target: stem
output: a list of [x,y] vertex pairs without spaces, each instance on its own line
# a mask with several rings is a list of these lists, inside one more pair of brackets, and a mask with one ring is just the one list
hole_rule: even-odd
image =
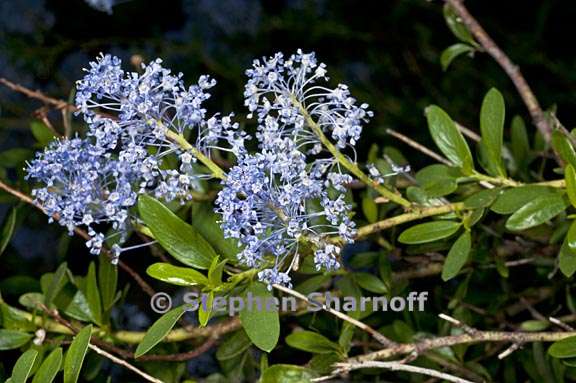
[[181,135],[169,130],[166,131],[166,136],[179,145],[184,149],[189,151],[211,171],[213,176],[222,180],[226,179],[226,175],[222,169],[213,161],[193,146]]
[[466,333],[457,335],[426,339],[413,343],[408,343],[400,344],[395,347],[387,348],[349,359],[347,363],[360,363],[368,361],[384,359],[399,355],[403,355],[416,352],[420,354],[425,351],[446,347],[464,344],[472,344],[488,342],[509,342],[522,344],[532,342],[555,342],[569,337],[576,336],[576,332],[511,332],[489,331],[476,331],[472,334]]
[[512,81],[528,110],[534,123],[547,142],[549,142],[551,137],[552,129],[546,118],[544,113],[540,106],[538,101],[527,82],[523,76],[518,66],[513,63],[510,59],[497,45],[473,16],[469,12],[461,0],[445,0],[452,8],[462,21],[488,54],[497,62]]
[[362,238],[376,232],[380,231],[408,222],[427,217],[444,214],[465,209],[464,203],[458,202],[439,206],[424,208],[393,217],[359,228],[357,232],[356,239]]
[[374,181],[361,170],[358,165],[351,161],[339,151],[339,150],[326,136],[320,127],[312,118],[303,105],[292,95],[292,102],[297,106],[304,117],[307,123],[320,140],[321,142],[337,161],[359,179],[367,185],[373,188],[384,197],[406,208],[411,208],[411,202]]

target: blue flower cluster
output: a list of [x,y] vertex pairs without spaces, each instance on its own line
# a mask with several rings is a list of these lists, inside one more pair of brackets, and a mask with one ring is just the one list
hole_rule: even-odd
[[[79,225],[86,225],[92,238],[87,244],[93,253],[99,253],[105,236],[97,230],[100,223],[112,223],[116,234],[125,235],[129,223],[130,209],[135,203],[138,194],[148,193],[168,201],[176,199],[183,201],[191,199],[193,191],[201,189],[200,180],[211,177],[199,169],[195,152],[208,156],[222,138],[230,143],[230,147],[220,149],[242,153],[245,133],[239,131],[231,116],[207,118],[202,103],[210,97],[206,91],[215,85],[215,81],[206,76],[201,76],[197,84],[185,88],[180,75],[172,75],[170,71],[162,67],[160,59],[142,67],[142,73],[127,73],[121,67],[120,58],[102,54],[90,66],[85,77],[77,83],[76,103],[88,126],[87,138],[55,141],[28,166],[28,176],[41,182],[46,186],[34,191],[36,201],[44,207],[49,215],[58,214],[60,223],[70,228]],[[175,141],[185,135],[194,140],[193,145],[184,148]],[[170,160],[178,162],[177,169],[167,166]],[[123,251],[117,245],[114,249],[117,253]]]
[[351,242],[355,234],[355,224],[350,218],[351,206],[344,199],[345,184],[353,181],[350,176],[341,172],[337,161],[331,156],[326,156],[318,131],[329,136],[338,148],[353,147],[359,138],[363,124],[372,114],[365,103],[358,106],[345,85],[338,85],[334,90],[317,84],[328,79],[325,65],[317,62],[314,53],[299,52],[287,58],[279,53],[269,58],[254,61],[253,67],[246,72],[249,79],[245,88],[245,104],[251,113],[256,113],[258,122],[257,139],[261,150],[258,154],[241,156],[237,165],[230,171],[216,202],[222,217],[222,227],[227,237],[238,238],[243,247],[238,260],[251,267],[268,267],[259,273],[259,279],[269,284],[290,284],[289,272],[298,262],[300,245],[306,243],[314,246],[314,262],[317,269],[335,270],[339,267],[338,257],[341,249],[328,241],[326,237],[337,234],[346,242]]
[[[181,74],[174,75],[157,59],[134,73],[124,71],[118,58],[104,54],[91,63],[84,78],[77,83],[76,104],[88,127],[86,137],[54,141],[28,165],[28,176],[44,184],[32,193],[50,216],[59,216],[59,222],[70,230],[79,225],[87,226],[91,238],[87,243],[93,253],[99,253],[106,238],[99,230],[110,224],[122,242],[132,222],[138,219],[131,211],[139,194],[146,193],[168,201],[190,199],[192,192],[201,189],[201,180],[212,176],[202,170],[198,159],[209,158],[212,149],[231,151],[239,161],[226,175],[220,174],[223,186],[216,200],[216,211],[222,215],[221,226],[226,237],[238,239],[241,246],[238,256],[240,262],[250,267],[262,268],[258,278],[269,284],[290,285],[289,272],[297,267],[303,247],[314,251],[314,264],[317,269],[338,269],[340,248],[329,241],[328,236],[338,235],[344,242],[352,242],[355,235],[355,225],[351,218],[351,205],[346,201],[346,186],[353,178],[341,170],[339,160],[334,157],[334,148],[353,148],[360,136],[363,124],[372,116],[365,103],[358,105],[344,84],[331,89],[323,85],[328,79],[325,65],[317,62],[314,53],[299,52],[287,58],[280,54],[255,62],[247,72],[248,80],[245,89],[245,104],[258,121],[256,136],[260,152],[250,155],[243,145],[250,138],[233,120],[233,115],[208,117],[203,104],[210,96],[208,90],[216,84],[209,76],[201,76],[195,85],[184,87]],[[112,248],[117,256],[126,249],[116,245]]]

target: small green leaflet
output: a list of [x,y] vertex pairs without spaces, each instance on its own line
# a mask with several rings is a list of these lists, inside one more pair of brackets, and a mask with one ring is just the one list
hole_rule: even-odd
[[510,216],[506,222],[506,229],[513,231],[518,231],[523,230],[540,225],[555,217],[566,209],[566,205],[563,198],[560,195],[556,194],[554,195],[539,197],[529,202]]
[[62,363],[63,355],[62,348],[58,347],[59,348],[54,349],[42,363],[37,371],[34,376],[32,383],[48,383],[52,382],[58,373],[61,367]]
[[250,285],[244,293],[245,302],[249,302],[248,294],[252,296],[255,302],[260,302],[262,307],[257,307],[256,303],[252,305],[246,303],[239,316],[244,329],[252,342],[258,347],[266,352],[270,352],[276,345],[278,341],[280,333],[279,315],[277,310],[272,309],[275,307],[266,308],[266,302],[273,300],[273,295],[264,284],[258,282]]
[[143,195],[139,197],[138,206],[141,217],[147,226],[152,232],[156,240],[177,260],[189,266],[201,269],[206,269],[210,266],[212,258],[216,256],[215,250],[211,246],[198,232],[195,228],[182,220],[178,217],[159,201],[147,195]]
[[160,317],[147,331],[143,339],[137,347],[135,353],[135,357],[137,358],[145,354],[166,337],[166,336],[186,311],[187,306],[183,305],[173,309]]
[[413,226],[401,233],[398,239],[399,242],[406,244],[418,244],[431,242],[446,238],[454,234],[460,228],[461,223],[453,221],[434,221]]
[[78,380],[81,368],[83,364],[85,356],[89,346],[92,330],[92,325],[88,325],[81,330],[75,337],[67,351],[64,362],[64,383],[76,383]]
[[502,161],[503,133],[505,118],[505,106],[503,97],[497,89],[491,88],[484,98],[481,109],[480,116],[480,127],[482,138],[482,142],[487,154],[487,160],[489,164],[488,168],[493,170],[495,176],[507,176]]
[[28,378],[30,374],[36,358],[39,352],[33,349],[29,349],[20,356],[14,365],[11,377],[11,383],[25,383]]
[[457,275],[466,263],[471,249],[471,236],[470,231],[466,230],[453,244],[445,260],[443,267],[441,276],[444,281],[447,281]]
[[425,112],[430,132],[434,141],[438,147],[447,158],[457,166],[462,168],[462,171],[466,174],[471,174],[474,168],[472,156],[469,148],[462,135],[448,114],[439,107],[434,104],[426,108]]

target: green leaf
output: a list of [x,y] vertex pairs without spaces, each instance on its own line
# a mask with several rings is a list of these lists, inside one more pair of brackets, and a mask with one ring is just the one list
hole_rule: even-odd
[[294,348],[312,353],[325,354],[335,352],[340,352],[342,351],[339,345],[320,334],[310,331],[296,331],[286,337],[286,343],[290,346]]
[[32,121],[30,125],[32,133],[35,138],[40,145],[44,146],[54,139],[55,135],[53,131],[46,125],[40,121]]
[[576,221],[573,221],[570,226],[566,236],[566,243],[570,250],[576,253]]
[[445,260],[443,267],[441,276],[443,281],[447,281],[458,275],[458,274],[467,261],[471,250],[471,233],[467,230],[454,242]]
[[567,236],[564,241],[560,249],[558,257],[560,271],[567,277],[571,277],[576,271],[576,252],[572,251],[569,245],[569,241]]
[[212,247],[198,232],[194,227],[184,222],[159,201],[147,195],[143,195],[139,197],[138,206],[141,217],[147,226],[152,232],[156,240],[175,258],[179,261],[189,266],[202,269],[207,269],[210,265],[212,260],[216,255],[215,251]]
[[454,11],[451,6],[447,3],[445,3],[443,10],[445,21],[447,25],[454,35],[460,40],[469,44],[476,46],[477,44],[466,26],[462,22],[460,18]]
[[263,373],[261,377],[260,383],[309,383],[317,376],[312,370],[302,367],[294,365],[279,364],[268,367]]
[[[274,299],[273,295],[264,284],[258,282],[250,285],[245,291],[244,296],[246,303],[241,311],[239,316],[243,327],[251,341],[259,348],[269,353],[276,345],[278,341],[280,333],[279,315],[277,310],[272,307],[268,307],[267,302]],[[251,305],[250,297],[254,298]],[[259,308],[257,302],[261,303]]]
[[86,279],[86,296],[89,307],[93,317],[96,324],[101,324],[102,318],[102,306],[101,302],[100,293],[98,289],[98,285],[96,275],[95,263],[91,261]]
[[569,139],[565,134],[558,130],[554,130],[552,133],[552,145],[554,149],[562,159],[576,169],[576,153]]
[[226,360],[231,359],[245,352],[249,348],[252,343],[246,334],[244,330],[241,329],[225,340],[219,347],[216,353],[216,358],[219,360]]
[[63,355],[62,348],[58,347],[59,348],[54,349],[42,363],[37,371],[34,376],[32,383],[51,383],[54,379],[58,373],[61,367],[62,363]]
[[61,264],[53,275],[50,283],[48,287],[45,292],[45,305],[49,307],[54,299],[62,289],[65,285],[67,266],[66,262]]
[[513,231],[518,231],[527,229],[544,223],[562,212],[566,209],[566,205],[563,199],[560,195],[550,195],[552,196],[539,197],[529,202],[510,216],[506,222],[506,229]]
[[453,60],[462,54],[467,53],[474,52],[474,47],[466,44],[460,43],[452,45],[445,49],[441,54],[440,59],[441,65],[443,70],[446,71]]
[[221,262],[218,262],[219,258],[216,256],[213,260],[211,265],[208,271],[208,280],[210,285],[214,287],[218,287],[222,282],[222,277],[224,268],[227,262],[226,259]]
[[81,368],[88,349],[92,331],[92,325],[88,325],[81,330],[75,337],[67,351],[64,362],[64,383],[76,383],[78,380]]
[[426,115],[430,132],[435,143],[446,157],[457,166],[462,168],[464,174],[471,174],[473,170],[473,162],[470,150],[462,135],[448,114],[439,107],[434,104],[426,108]]
[[505,215],[513,213],[531,201],[537,198],[544,197],[555,196],[559,195],[558,190],[543,186],[531,185],[529,186],[523,186],[506,190],[496,199],[495,203],[491,205],[490,209],[499,214],[505,214]]
[[203,204],[193,211],[192,220],[192,225],[202,237],[204,237],[213,247],[217,253],[231,260],[237,260],[237,255],[240,249],[236,240],[232,238],[226,239],[220,226],[218,223],[219,217],[212,209],[212,207],[208,204]]
[[157,344],[162,341],[186,311],[187,306],[183,305],[175,308],[163,315],[149,328],[140,344],[138,345],[134,355],[137,358],[145,354],[153,348]]
[[12,372],[11,379],[12,383],[25,383],[29,376],[37,356],[39,352],[33,349],[29,349],[21,355],[15,363]]
[[399,242],[406,244],[418,244],[431,242],[446,238],[457,232],[462,223],[451,221],[434,221],[431,222],[415,225],[402,232],[398,239]]
[[202,327],[206,326],[208,322],[211,317],[214,307],[214,293],[215,292],[211,291],[208,294],[207,301],[206,299],[206,304],[202,304],[199,306],[198,313],[198,319],[199,323]]
[[550,322],[543,320],[528,320],[523,322],[522,322],[520,326],[522,330],[531,332],[535,332],[542,331],[546,329],[550,326]]
[[488,207],[494,203],[494,202],[503,191],[502,189],[498,188],[491,189],[485,189],[478,192],[474,194],[467,198],[464,202],[464,207],[471,209],[477,209],[484,208]]
[[2,228],[0,239],[0,256],[4,252],[11,240],[16,224],[17,210],[14,206],[11,210]]
[[354,273],[354,277],[359,286],[368,291],[379,294],[384,294],[388,292],[388,289],[384,282],[377,277],[369,273],[363,272]]
[[489,168],[495,169],[497,173],[492,175],[506,176],[505,170],[502,161],[503,133],[505,118],[505,106],[503,97],[497,89],[491,88],[484,98],[481,109],[480,116],[480,127],[483,145],[487,153],[486,159],[489,163]]
[[72,300],[64,310],[67,315],[75,319],[86,322],[90,321],[95,322],[95,318],[94,318],[86,297],[84,293],[80,290],[77,290],[72,299]]
[[378,207],[374,199],[370,193],[365,193],[362,199],[362,210],[366,218],[369,223],[375,223],[378,219]]
[[165,263],[155,263],[148,267],[146,271],[149,276],[167,283],[182,286],[208,285],[208,278],[201,273],[193,269],[184,267],[180,267]]
[[117,266],[113,264],[107,257],[99,257],[100,261],[98,271],[98,283],[102,301],[102,306],[104,310],[110,310],[115,301],[118,279],[118,271]]
[[572,165],[568,165],[565,169],[565,174],[566,190],[567,194],[572,206],[576,207],[576,171]]
[[553,343],[549,349],[548,352],[552,357],[557,358],[571,358],[576,357],[576,336],[572,336]]
[[14,330],[0,329],[0,351],[15,349],[20,347],[28,343],[32,339],[32,335],[19,331]]
[[33,155],[33,151],[23,148],[15,148],[0,152],[0,164],[5,168],[11,168],[20,167],[26,160],[30,159]]
[[512,119],[511,128],[511,149],[513,156],[517,163],[519,167],[527,166],[528,155],[530,151],[530,147],[529,140],[526,128],[523,120],[520,116],[516,116]]

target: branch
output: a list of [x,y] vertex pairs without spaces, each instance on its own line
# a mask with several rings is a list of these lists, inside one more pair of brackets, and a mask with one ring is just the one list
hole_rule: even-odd
[[412,343],[405,343],[348,359],[348,363],[358,363],[389,358],[394,356],[405,355],[415,353],[419,354],[429,350],[464,344],[473,344],[489,342],[507,342],[516,343],[547,342],[555,342],[572,336],[576,336],[576,332],[513,332],[491,331],[481,331],[477,330],[472,334],[465,333],[463,334],[425,339]]
[[[149,295],[152,296],[156,293],[152,287],[135,271],[129,266],[120,260],[117,265],[132,277],[141,288],[144,291]],[[16,197],[22,201],[35,207],[46,214],[46,210],[38,204],[29,196],[9,186],[0,180],[0,189],[1,189]],[[86,240],[90,239],[88,233],[77,227],[73,229],[75,233]],[[102,252],[111,259],[112,256],[104,247]],[[59,220],[59,215],[56,214],[51,217],[55,220]]]
[[381,368],[393,371],[401,371],[425,375],[451,382],[458,383],[475,383],[449,374],[426,368],[404,364],[400,361],[383,362],[373,361],[367,361],[360,363],[337,363],[336,365],[338,373],[343,373],[354,370],[366,368]]
[[387,229],[404,223],[424,218],[448,213],[465,209],[464,203],[458,202],[456,203],[452,203],[439,206],[420,208],[410,212],[393,217],[359,228],[357,232],[356,239],[359,239],[367,236],[373,233]]
[[[312,302],[316,304],[321,304],[322,309],[335,316],[361,329],[369,334],[380,343],[388,347],[392,347],[396,345],[396,343],[392,341],[371,327],[339,311],[332,309],[332,308],[318,302]],[[304,295],[296,291],[278,284],[274,284],[273,287],[279,290],[295,297],[304,301],[309,304],[311,303],[310,299]]]
[[521,72],[518,66],[513,63],[510,59],[497,45],[473,16],[469,12],[461,0],[445,0],[451,7],[488,54],[499,64],[514,84],[529,112],[534,123],[547,142],[550,141],[552,130],[538,101]]
[[98,354],[107,358],[113,362],[126,368],[130,370],[139,375],[145,379],[150,382],[157,383],[164,383],[164,382],[147,374],[144,372],[133,366],[127,362],[111,354],[92,344],[89,344],[89,348],[96,352]]

